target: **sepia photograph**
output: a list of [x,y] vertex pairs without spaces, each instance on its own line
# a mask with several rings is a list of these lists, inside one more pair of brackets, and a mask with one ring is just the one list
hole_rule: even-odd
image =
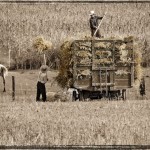
[[0,149],[67,149],[94,149],[150,149],[150,0],[50,0],[0,0]]

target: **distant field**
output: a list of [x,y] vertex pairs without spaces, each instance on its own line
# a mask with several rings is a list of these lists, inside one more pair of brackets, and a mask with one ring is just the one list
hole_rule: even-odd
[[50,4],[44,3],[38,3],[34,4],[26,3],[0,3],[1,16],[0,21],[1,28],[0,33],[0,54],[1,62],[6,63],[8,60],[8,55],[9,49],[13,51],[25,51],[28,49],[33,49],[32,45],[34,39],[38,36],[43,36],[47,40],[52,42],[54,46],[58,49],[63,42],[68,39],[81,39],[86,36],[90,36],[89,17],[90,10],[94,10],[97,15],[102,16],[107,13],[101,25],[100,29],[101,33],[105,38],[116,37],[118,38],[132,35],[133,36],[140,38],[142,43],[146,39],[150,48],[150,42],[149,19],[149,15],[150,3],[117,3],[113,2],[111,3],[101,3],[97,4],[93,3],[88,3],[84,4],[78,3],[73,4],[59,3],[54,3]]

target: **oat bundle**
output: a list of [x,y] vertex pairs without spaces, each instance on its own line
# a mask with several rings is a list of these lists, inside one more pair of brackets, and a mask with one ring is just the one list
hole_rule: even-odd
[[34,49],[35,47],[37,51],[41,53],[47,50],[53,49],[52,48],[52,43],[49,41],[43,39],[45,38],[41,37],[37,37],[33,42]]

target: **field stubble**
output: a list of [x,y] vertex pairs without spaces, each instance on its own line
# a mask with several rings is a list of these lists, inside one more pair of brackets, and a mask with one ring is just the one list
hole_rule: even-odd
[[23,101],[24,102],[15,102],[1,103],[0,116],[1,127],[0,130],[0,145],[62,145],[82,145],[115,144],[149,144],[150,138],[149,132],[150,130],[150,123],[149,119],[150,109],[150,102],[146,100],[141,101],[118,101],[85,102],[68,102],[64,103],[60,102],[48,103],[38,102],[40,103],[33,102],[31,103]]

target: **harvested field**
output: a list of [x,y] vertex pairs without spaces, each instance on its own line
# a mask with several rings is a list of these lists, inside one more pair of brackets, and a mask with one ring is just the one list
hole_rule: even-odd
[[104,145],[115,144],[126,144],[124,145],[137,144],[149,144],[150,138],[150,121],[149,117],[150,111],[150,100],[144,100],[142,101],[117,101],[85,102],[81,102],[65,103],[59,102],[54,103],[16,102],[1,103],[0,116],[1,125],[0,132],[0,145],[84,145],[96,145],[100,144]]

